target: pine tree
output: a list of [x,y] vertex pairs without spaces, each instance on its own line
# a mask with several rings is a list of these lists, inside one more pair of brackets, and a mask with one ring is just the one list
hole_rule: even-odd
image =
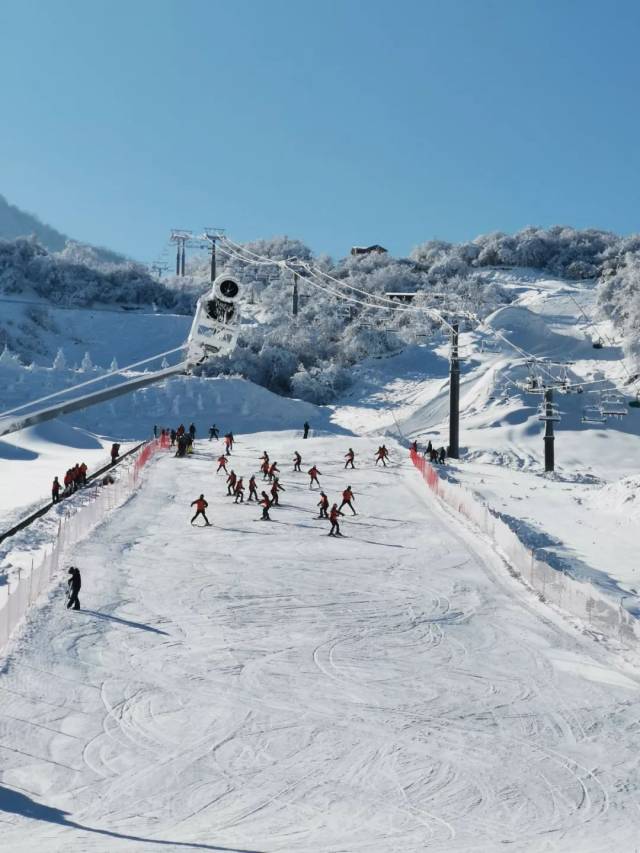
[[59,348],[56,355],[52,366],[54,370],[62,370],[66,369],[67,365],[66,359],[63,352],[62,348]]

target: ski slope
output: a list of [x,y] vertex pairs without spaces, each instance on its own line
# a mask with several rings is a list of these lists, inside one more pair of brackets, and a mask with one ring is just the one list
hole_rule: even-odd
[[[261,523],[256,505],[234,505],[213,465],[220,446],[200,441],[193,459],[162,458],[150,467],[142,490],[72,554],[83,573],[82,612],[66,612],[60,587],[32,616],[0,671],[0,847],[13,853],[103,851],[213,850],[324,853],[451,851],[634,851],[640,838],[638,676],[622,670],[601,646],[526,594],[486,545],[434,503],[400,447],[391,444],[392,467],[373,468],[374,439],[324,435],[303,442],[293,431],[241,435],[231,465],[248,479],[265,447],[283,471],[283,506],[272,510],[273,523]],[[344,539],[328,538],[326,522],[317,521],[307,476],[293,474],[290,459],[299,448],[305,469],[317,461],[330,500],[351,483],[360,515],[344,517]],[[213,528],[189,527],[190,503],[204,491]],[[356,450],[358,470],[345,474],[340,460],[350,445]]]

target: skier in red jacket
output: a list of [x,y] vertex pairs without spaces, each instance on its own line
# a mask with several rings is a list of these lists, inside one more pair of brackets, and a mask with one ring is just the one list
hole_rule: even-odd
[[233,503],[244,502],[244,490],[243,479],[241,476],[237,481],[234,488],[234,493],[235,499]]
[[249,491],[248,502],[250,502],[255,498],[256,501],[259,502],[259,498],[257,490],[255,475],[252,475],[248,483],[249,487]]
[[277,506],[279,506],[278,492],[287,490],[279,483],[278,477],[274,477],[273,482],[271,489],[271,493],[272,497],[271,504]]
[[335,502],[332,507],[329,515],[329,519],[331,523],[331,529],[328,535],[332,536],[336,535],[341,536],[339,523],[338,520],[338,516],[342,516],[343,514],[338,508]]
[[263,461],[263,462],[260,469],[263,475],[262,479],[265,480],[268,478],[270,465],[268,459],[267,459]]
[[53,481],[51,490],[53,503],[58,503],[59,501],[60,488],[60,484],[57,476],[55,476]]
[[237,476],[232,468],[228,476],[226,481],[228,488],[227,494],[232,497],[235,487],[237,480]]
[[323,491],[321,491],[321,498],[317,505],[319,508],[319,518],[328,518],[329,499]]
[[205,511],[208,506],[207,502],[204,498],[204,494],[201,494],[200,497],[191,503],[191,506],[196,506],[196,514],[192,517],[191,522],[192,525],[199,515],[202,515],[205,521],[206,526],[211,526],[209,521],[206,515]]
[[269,482],[273,482],[273,480],[280,471],[277,466],[277,462],[274,461],[269,467],[268,472],[268,476]]
[[352,500],[354,499],[354,495],[351,489],[350,485],[342,492],[342,502],[339,508],[341,511],[344,506],[348,506],[352,511],[353,515],[357,514],[352,504]]
[[218,463],[218,467],[216,471],[217,474],[221,469],[223,469],[226,474],[227,472],[227,461],[226,456],[222,455],[217,458]]
[[310,477],[310,483],[309,488],[312,488],[315,481],[320,488],[320,484],[317,476],[322,473],[317,469],[315,465],[310,469],[309,469],[308,473]]
[[271,520],[269,514],[269,509],[271,505],[271,501],[269,497],[265,491],[261,491],[261,497],[260,504],[262,507],[262,515],[261,520]]
[[375,464],[377,465],[381,460],[385,468],[386,466],[386,461],[385,461],[388,457],[388,451],[383,443],[378,449],[376,453],[376,460]]

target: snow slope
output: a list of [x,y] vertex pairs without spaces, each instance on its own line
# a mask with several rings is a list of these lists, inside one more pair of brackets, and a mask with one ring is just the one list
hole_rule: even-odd
[[[536,553],[561,570],[601,586],[632,612],[640,614],[640,576],[633,500],[619,500],[619,491],[628,494],[640,474],[640,410],[628,408],[628,416],[599,426],[582,422],[583,407],[597,403],[596,387],[617,388],[629,400],[639,387],[628,382],[634,368],[623,361],[621,350],[608,323],[590,324],[595,312],[595,289],[592,282],[574,283],[511,274],[495,274],[503,287],[512,289],[517,301],[491,315],[485,329],[461,334],[461,460],[448,464],[442,474],[463,483],[499,513]],[[385,431],[407,443],[416,438],[422,447],[430,440],[438,447],[448,444],[448,344],[443,340],[409,350],[397,358],[365,364],[360,371],[361,381],[336,409],[336,421],[359,432]],[[495,338],[489,329],[497,330],[520,348],[541,357],[570,362],[566,374],[570,383],[584,383],[582,392],[555,396],[563,417],[556,427],[556,474],[543,475],[543,424],[536,419],[540,397],[520,391],[528,373],[518,352]],[[592,341],[603,336],[605,348],[593,349]],[[548,370],[557,377],[561,369],[550,364]],[[605,378],[604,386],[588,383]]]
[[[287,431],[241,436],[231,464],[245,476],[257,468],[257,457],[266,446],[283,469],[286,492],[271,524],[259,523],[256,506],[236,506],[225,495],[223,478],[213,473],[218,448],[202,442],[192,459],[163,458],[149,470],[144,488],[72,555],[83,571],[82,612],[66,612],[60,587],[31,617],[0,672],[0,801],[3,847],[13,853],[185,849],[316,853],[368,851],[533,851],[633,851],[638,840],[638,675],[624,672],[605,650],[526,595],[482,542],[434,503],[401,448],[392,444],[393,465],[385,470],[371,465],[377,439],[324,436],[306,441]],[[344,518],[345,539],[328,539],[326,523],[314,520],[315,495],[288,462],[296,448],[307,463],[318,462],[331,499],[351,482],[360,516]],[[212,529],[189,527],[189,504],[203,490],[209,500]],[[345,474],[341,459],[349,444],[356,450],[359,470]]]

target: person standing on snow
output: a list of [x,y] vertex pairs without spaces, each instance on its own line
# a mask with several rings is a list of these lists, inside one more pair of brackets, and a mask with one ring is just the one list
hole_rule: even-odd
[[52,503],[58,503],[59,501],[60,490],[61,488],[58,478],[58,476],[55,476],[52,485],[51,493],[52,495]]
[[338,535],[336,536],[341,536],[339,523],[338,520],[338,516],[342,516],[343,514],[338,508],[335,502],[332,507],[329,515],[329,519],[331,524],[331,529],[328,535],[331,536]]
[[439,452],[438,459],[438,460],[440,464],[445,464],[446,456],[446,451],[444,447],[441,447]]
[[257,491],[255,475],[252,475],[249,481],[249,491],[248,502],[252,501],[254,497],[257,502],[259,502],[259,497]]
[[261,520],[271,520],[269,514],[269,510],[271,503],[269,497],[265,491],[261,491],[261,497],[260,504],[262,507],[262,515]]
[[213,424],[209,429],[209,441],[210,441],[215,438],[217,440],[219,436],[219,433],[217,428],[215,424]]
[[321,498],[317,505],[318,505],[319,509],[319,518],[328,518],[329,499],[323,491],[320,492]]
[[112,464],[116,464],[115,463],[119,456],[120,447],[120,443],[113,443],[111,449],[111,458]]
[[227,494],[232,497],[235,487],[237,481],[237,477],[233,469],[232,469],[228,476],[226,481],[228,488]]
[[315,464],[310,470],[309,468],[308,474],[310,477],[310,483],[309,488],[312,488],[315,481],[320,488],[320,484],[317,476],[322,473],[316,468]]
[[307,439],[309,434],[310,426],[309,424],[306,420],[303,426],[303,439]]
[[301,472],[301,467],[302,458],[300,454],[296,451],[293,458],[294,466],[294,472]]
[[376,453],[376,461],[375,463],[377,467],[378,462],[382,461],[384,467],[386,467],[386,461],[385,461],[388,457],[388,452],[384,444],[378,448],[378,450]]
[[271,493],[272,497],[271,502],[272,505],[279,506],[279,502],[278,493],[281,491],[285,491],[285,489],[279,482],[278,477],[274,477],[273,482],[271,489]]
[[348,452],[345,456],[346,461],[344,467],[345,469],[350,466],[353,470],[354,466],[354,462],[355,454],[351,447]]
[[281,473],[277,466],[277,462],[274,461],[269,467],[268,472],[268,479],[270,483],[274,481],[272,480],[277,477],[275,475]]
[[357,514],[352,504],[352,499],[353,501],[354,497],[350,484],[344,492],[343,490],[342,497],[342,502],[339,508],[340,511],[345,505],[349,507],[352,511],[353,515]]
[[70,576],[68,580],[68,598],[66,607],[69,609],[73,607],[74,611],[80,609],[79,593],[81,588],[81,577],[79,569],[73,566],[69,568],[68,573]]
[[233,503],[244,502],[244,492],[243,479],[241,476],[237,481],[234,488],[234,493],[235,499]]
[[226,456],[222,455],[217,459],[218,463],[218,467],[216,471],[217,474],[221,469],[223,469],[226,474],[227,472],[227,460]]
[[196,427],[193,421],[190,425],[189,429],[189,433],[193,442],[194,438],[195,440],[196,431]]
[[263,475],[262,479],[265,480],[268,478],[270,465],[268,459],[265,459],[262,464],[260,469]]
[[209,521],[206,515],[205,510],[209,506],[202,493],[200,497],[191,503],[191,506],[196,506],[196,511],[195,515],[191,518],[191,524],[193,525],[198,516],[202,515],[205,521],[206,526],[211,526]]

